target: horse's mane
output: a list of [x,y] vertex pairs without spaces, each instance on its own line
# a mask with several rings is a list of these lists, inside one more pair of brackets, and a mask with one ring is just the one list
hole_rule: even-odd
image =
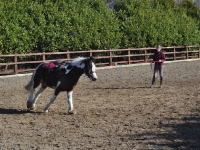
[[75,60],[70,61],[70,63],[72,66],[76,66],[81,64],[84,60],[88,59],[89,58],[82,57],[78,57],[74,59]]

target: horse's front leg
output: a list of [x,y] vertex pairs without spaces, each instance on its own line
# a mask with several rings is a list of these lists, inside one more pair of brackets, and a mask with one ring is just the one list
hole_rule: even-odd
[[69,107],[68,112],[70,114],[76,114],[76,111],[74,111],[73,104],[73,98],[72,100],[73,91],[68,91],[67,93],[68,103]]
[[58,87],[60,83],[60,81],[55,89],[54,93],[50,100],[50,101],[46,106],[44,110],[46,112],[48,112],[48,110],[51,104],[53,103],[57,96],[60,92],[60,89],[59,91]]
[[57,95],[53,94],[53,95],[50,100],[50,101],[46,106],[44,110],[46,113],[47,113],[50,106],[54,101],[56,99]]

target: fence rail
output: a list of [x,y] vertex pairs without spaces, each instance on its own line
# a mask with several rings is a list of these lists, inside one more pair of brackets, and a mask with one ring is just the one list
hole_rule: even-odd
[[[121,49],[103,50],[99,50],[77,51],[55,52],[40,53],[20,54],[18,54],[0,55],[0,74],[15,74],[27,72],[34,70],[36,65],[42,62],[46,62],[55,61],[56,59],[60,59],[64,61],[69,61],[79,56],[84,56],[88,57],[93,56],[96,60],[96,65],[99,66],[111,66],[115,64],[125,64],[142,63],[146,63],[151,61],[152,60],[152,56],[156,48],[134,48],[132,49]],[[189,59],[200,58],[200,45],[198,46],[182,46],[166,47],[162,47],[163,52],[164,51],[166,56],[166,60],[172,60]],[[34,60],[30,60],[30,58],[32,59]],[[35,57],[37,58],[32,58]]]

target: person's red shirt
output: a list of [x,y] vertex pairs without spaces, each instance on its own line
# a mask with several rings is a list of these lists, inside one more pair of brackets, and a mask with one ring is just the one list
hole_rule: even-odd
[[[155,52],[153,58],[153,62],[155,62],[155,65],[163,65],[163,64],[165,60],[165,55],[160,49],[159,53],[158,51]],[[161,62],[158,61],[161,60]]]

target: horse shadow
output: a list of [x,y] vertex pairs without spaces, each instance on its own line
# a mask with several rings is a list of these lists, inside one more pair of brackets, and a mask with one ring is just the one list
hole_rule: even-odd
[[0,108],[0,114],[24,114],[31,113],[35,113],[39,114],[43,112],[37,112],[26,110],[22,110],[12,109]]

